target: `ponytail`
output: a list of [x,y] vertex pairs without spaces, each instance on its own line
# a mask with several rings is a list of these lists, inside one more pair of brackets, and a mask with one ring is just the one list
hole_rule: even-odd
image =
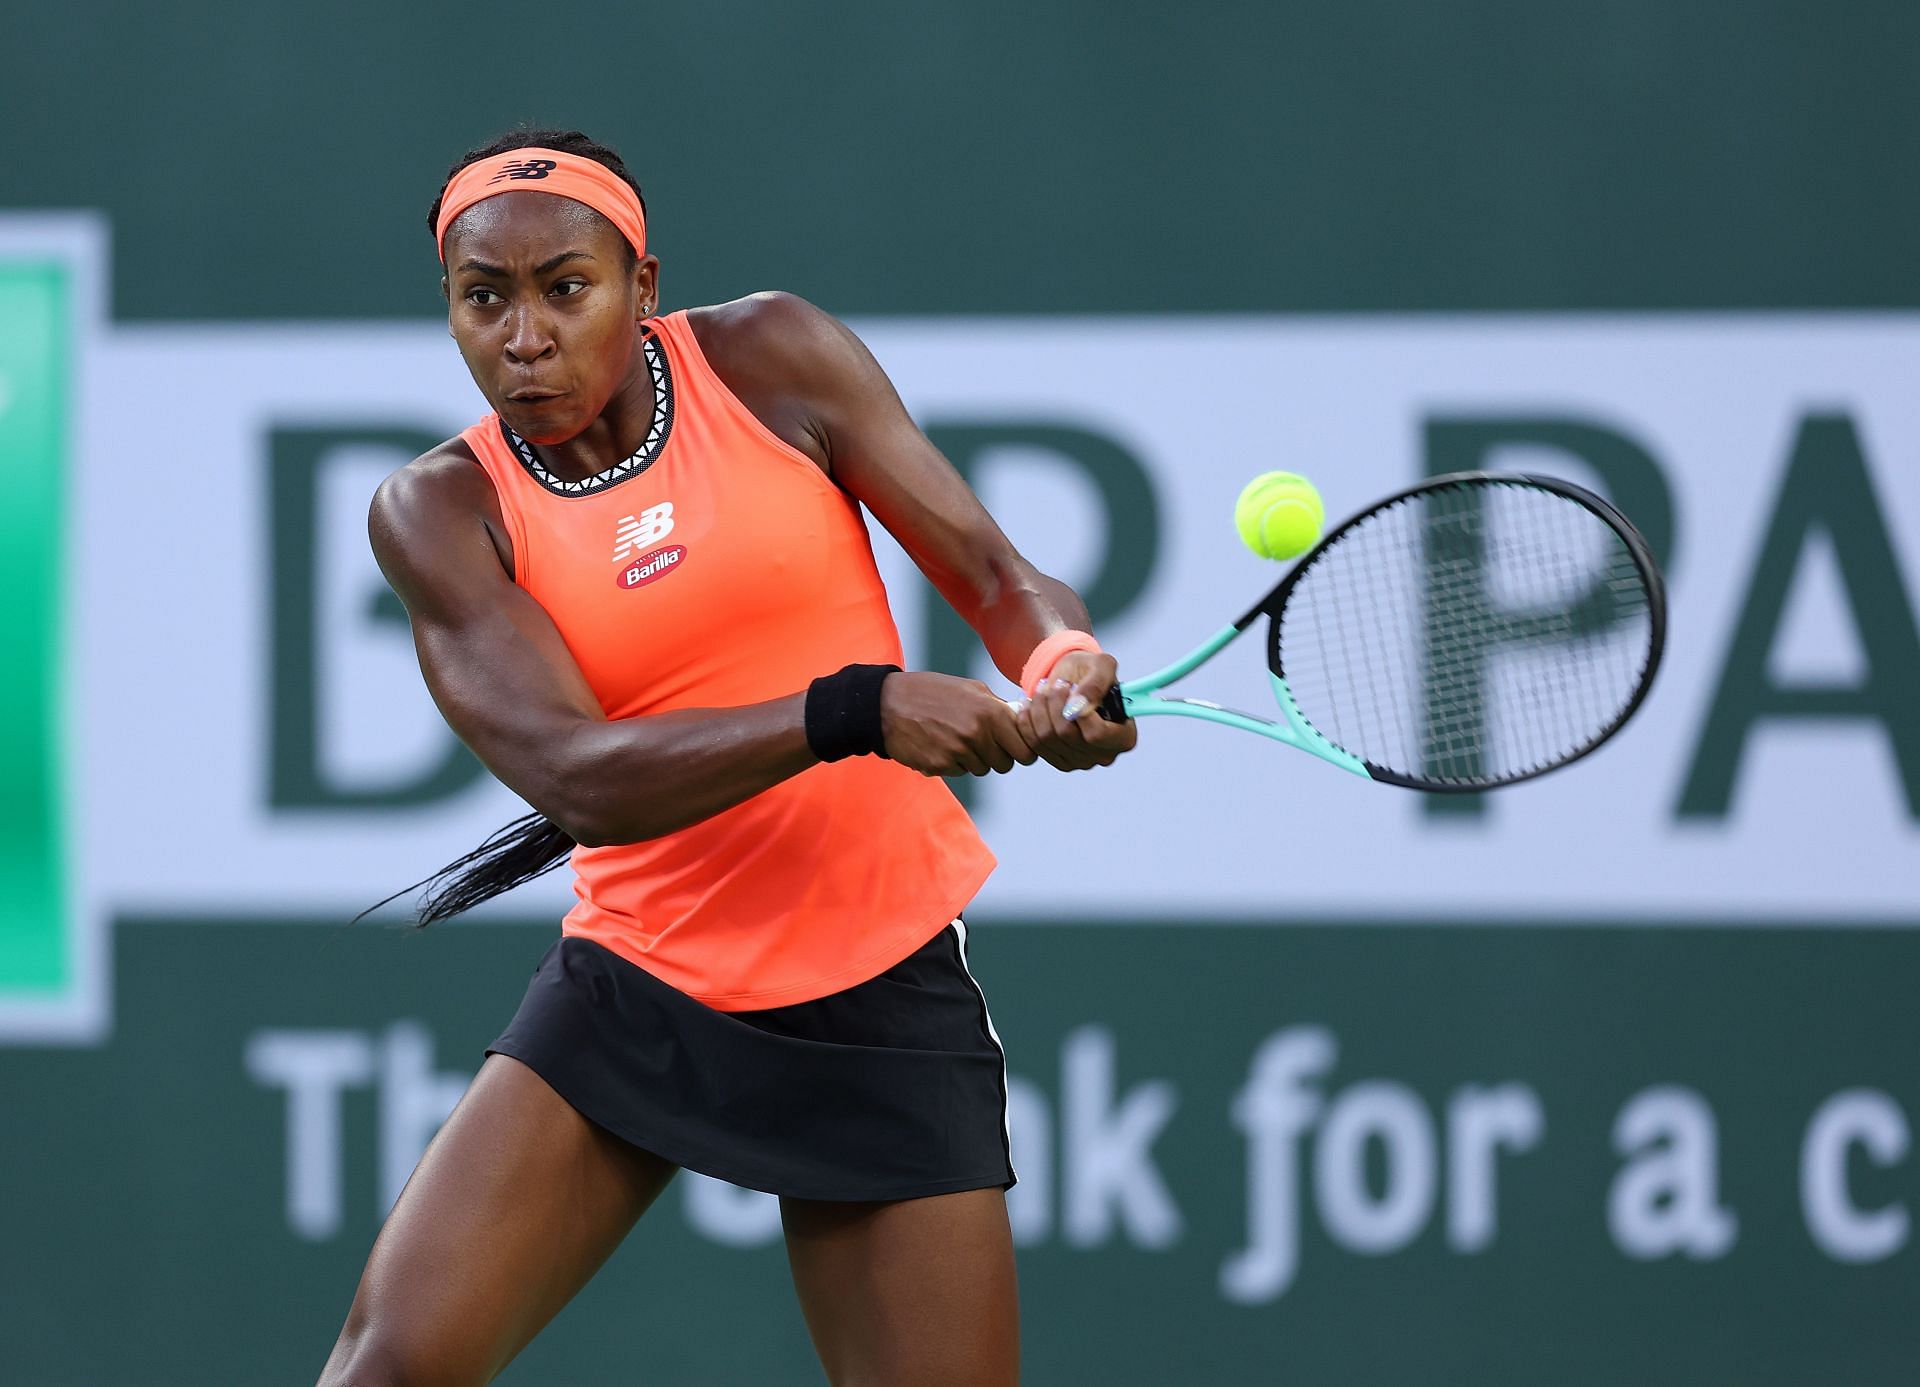
[[475,849],[361,912],[356,921],[398,898],[416,890],[422,893],[416,909],[417,925],[422,927],[447,920],[551,871],[567,859],[577,843],[538,812],[530,813],[498,829]]

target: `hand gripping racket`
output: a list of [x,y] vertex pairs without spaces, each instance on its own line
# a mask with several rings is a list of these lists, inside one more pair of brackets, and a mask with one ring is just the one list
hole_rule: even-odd
[[[1524,781],[1581,758],[1609,739],[1642,704],[1659,665],[1665,634],[1664,586],[1642,535],[1610,504],[1583,488],[1548,476],[1463,473],[1437,477],[1388,497],[1333,529],[1255,606],[1178,662],[1112,690],[1098,711],[1110,721],[1161,714],[1197,718],[1264,735],[1373,780],[1425,791],[1472,792]],[[1199,699],[1161,696],[1159,692],[1217,655],[1264,614],[1268,617],[1268,667],[1280,719],[1260,718]]]

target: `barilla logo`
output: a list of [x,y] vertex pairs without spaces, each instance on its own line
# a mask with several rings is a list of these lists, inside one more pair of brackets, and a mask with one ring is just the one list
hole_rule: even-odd
[[674,545],[652,551],[638,559],[619,573],[617,580],[621,588],[632,589],[651,583],[677,567],[687,553],[684,545]]

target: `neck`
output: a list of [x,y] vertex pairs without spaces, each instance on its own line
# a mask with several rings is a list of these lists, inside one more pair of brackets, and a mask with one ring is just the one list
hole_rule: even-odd
[[644,330],[636,323],[628,371],[623,382],[596,419],[583,432],[559,444],[532,444],[542,464],[561,481],[576,481],[599,474],[631,456],[644,444],[654,420],[656,390],[643,346]]

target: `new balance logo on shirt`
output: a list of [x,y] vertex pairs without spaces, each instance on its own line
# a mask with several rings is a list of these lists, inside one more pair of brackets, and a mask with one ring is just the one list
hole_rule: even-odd
[[621,518],[616,530],[616,542],[612,558],[615,563],[625,562],[636,552],[666,537],[675,527],[672,502],[663,502],[642,512],[637,516],[630,515]]

